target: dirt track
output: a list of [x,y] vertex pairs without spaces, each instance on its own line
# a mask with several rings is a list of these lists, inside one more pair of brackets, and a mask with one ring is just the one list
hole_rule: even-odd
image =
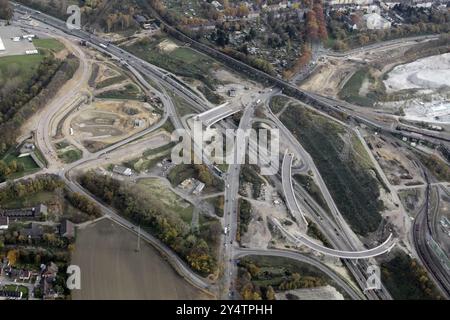
[[132,299],[145,300],[158,299],[205,299],[204,295],[181,278],[154,248],[144,242],[141,242],[141,252],[135,252],[138,237],[108,219],[104,219],[78,231],[77,237],[76,248],[73,255],[72,263],[81,267],[81,290],[71,292],[74,300],[110,299],[115,300],[121,299],[125,300]]

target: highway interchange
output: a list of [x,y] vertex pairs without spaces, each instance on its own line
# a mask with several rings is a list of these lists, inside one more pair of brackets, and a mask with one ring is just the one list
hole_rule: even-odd
[[[136,233],[136,226],[124,219],[112,209],[100,203],[78,184],[74,177],[77,168],[107,155],[148,134],[163,126],[169,119],[177,130],[187,127],[178,116],[173,102],[166,90],[169,89],[187,101],[200,113],[208,113],[212,106],[207,102],[194,94],[171,74],[140,59],[111,44],[106,47],[100,45],[106,41],[82,30],[68,31],[64,22],[41,13],[19,6],[19,11],[26,12],[45,26],[35,27],[37,31],[65,38],[74,42],[81,40],[87,41],[92,48],[108,54],[128,70],[144,88],[157,94],[164,106],[164,115],[158,123],[144,131],[98,152],[90,154],[77,162],[62,167],[57,164],[57,157],[51,141],[51,125],[57,114],[68,113],[73,102],[83,94],[82,85],[90,76],[90,70],[84,62],[84,51],[75,44],[70,47],[80,60],[80,81],[61,97],[49,104],[39,122],[36,134],[37,144],[50,165],[43,172],[59,174],[73,191],[87,195],[97,202],[106,216]],[[346,253],[342,258],[357,258],[349,252],[361,254],[360,259],[371,257],[362,254],[375,249],[366,249],[352,231],[340,213],[311,158],[278,118],[271,113],[270,119],[289,143],[291,147],[286,152],[282,167],[281,177],[273,177],[283,185],[285,199],[292,212],[298,212],[307,227],[307,221],[302,211],[309,211],[309,216],[321,229],[336,249]],[[323,271],[335,281],[354,299],[391,299],[385,287],[377,292],[366,292],[366,297],[360,293],[365,287],[367,261],[359,260],[355,263],[347,260],[343,260],[358,283],[359,290],[351,286],[333,271],[328,269],[319,262],[299,253],[283,250],[262,250],[242,249],[235,240],[237,232],[240,164],[231,164],[224,175],[225,189],[224,227],[226,227],[222,257],[223,267],[222,278],[218,286],[220,298],[232,298],[236,295],[233,290],[233,281],[237,276],[236,259],[248,255],[269,255],[286,257],[313,265]],[[302,171],[312,170],[322,192],[332,213],[333,219],[302,189],[293,183],[291,169],[294,156],[301,161]],[[148,233],[142,232],[141,236],[159,249],[182,275],[195,286],[207,290],[213,290],[216,285],[192,272],[186,264],[161,242]],[[253,102],[245,106],[239,125],[240,130],[251,128],[256,107],[262,102],[266,104],[271,97],[279,93],[279,89],[256,97]],[[390,237],[376,249],[381,248],[378,254],[391,250],[393,245]],[[215,115],[211,125],[236,111],[227,107],[226,112],[219,112],[220,116]],[[316,96],[316,100],[330,104],[330,99]],[[229,127],[229,122],[221,121],[219,126],[225,128]],[[158,84],[158,89],[153,88],[146,79]],[[361,117],[351,111],[348,113],[355,117]],[[383,130],[396,130],[383,126]],[[335,251],[330,248],[330,256]],[[363,118],[365,123],[372,121]],[[333,107],[337,102],[332,100]],[[336,235],[338,229],[340,236]]]

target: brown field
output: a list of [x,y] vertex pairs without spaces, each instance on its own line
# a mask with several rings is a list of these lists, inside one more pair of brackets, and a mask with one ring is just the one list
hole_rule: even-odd
[[174,299],[178,300],[185,299],[206,299],[205,295],[185,281],[161,256],[158,251],[148,244],[141,240],[141,251],[136,253],[137,236],[108,219],[104,219],[78,231],[75,251],[73,255],[72,263],[81,267],[81,290],[76,290],[71,293],[74,300],[103,300],[107,299],[116,300],[153,300]]
[[[129,101],[99,100],[94,102],[89,106],[78,111],[72,116],[70,124],[74,131],[74,137],[80,144],[84,144],[91,152],[96,152],[95,148],[91,148],[85,141],[102,143],[106,145],[120,141],[147,128],[155,123],[160,119],[160,115],[153,113],[153,107],[147,103],[136,101]],[[144,120],[144,125],[138,128],[134,125],[134,120]],[[132,115],[126,113],[131,108],[136,113]]]

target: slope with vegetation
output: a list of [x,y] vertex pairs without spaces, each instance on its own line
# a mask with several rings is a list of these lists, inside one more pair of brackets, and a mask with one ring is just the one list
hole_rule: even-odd
[[193,270],[198,272],[203,275],[207,275],[215,272],[217,268],[217,264],[216,259],[208,241],[220,234],[220,229],[217,224],[211,224],[209,229],[201,233],[197,233],[191,230],[190,225],[186,224],[181,217],[159,205],[149,199],[139,186],[123,183],[110,177],[98,175],[93,172],[88,172],[80,177],[81,184],[92,193],[109,205],[114,207],[126,218],[148,230],[158,238],[170,247],[184,259],[190,265]]
[[343,137],[347,135],[345,129],[335,122],[312,111],[298,105],[290,105],[281,116],[281,120],[296,137],[312,157],[328,188],[337,206],[354,231],[361,235],[365,235],[376,230],[381,222],[381,212],[384,207],[380,198],[380,184],[376,177],[367,156],[358,139],[351,135],[344,142]]

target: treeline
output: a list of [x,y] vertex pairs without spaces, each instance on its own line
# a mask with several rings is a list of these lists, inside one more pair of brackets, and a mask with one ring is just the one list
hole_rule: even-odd
[[15,182],[9,183],[4,188],[0,189],[0,205],[9,201],[29,195],[44,191],[52,192],[59,188],[63,188],[65,185],[63,181],[59,177],[55,175],[40,175],[35,178],[23,180]]
[[434,284],[430,279],[425,268],[420,265],[415,259],[412,259],[402,251],[397,251],[396,256],[388,262],[384,262],[381,266],[383,283],[384,283],[394,299],[403,300],[418,300],[423,299],[427,300],[432,299],[442,299],[442,298]]
[[[115,31],[122,31],[133,27],[137,27],[137,23],[132,19],[136,12],[136,7],[134,1],[112,0],[106,0],[84,1],[80,0],[78,4],[81,8],[83,25],[97,26],[108,32]],[[21,3],[36,10],[38,10],[66,21],[68,16],[67,9],[73,2],[69,0],[52,0],[48,1],[36,0],[17,0]]]
[[275,291],[281,291],[292,290],[302,288],[310,288],[319,287],[327,285],[327,281],[319,272],[309,270],[303,266],[294,264],[288,259],[281,258],[277,259],[269,257],[262,257],[254,258],[250,257],[241,259],[238,264],[238,274],[237,287],[243,300],[275,300]]
[[[406,16],[406,23],[400,25],[396,25],[384,30],[369,30],[362,28],[359,30],[350,30],[346,22],[346,14],[338,11],[331,11],[328,26],[329,32],[334,41],[333,49],[340,51],[344,51],[348,49],[373,43],[405,37],[421,35],[446,33],[450,32],[450,17],[449,13],[438,10],[432,10],[424,8],[415,8],[408,6],[400,5],[395,6],[393,10],[402,16]],[[363,23],[360,16],[353,14],[351,17],[352,23],[359,25]]]
[[208,244],[204,239],[192,231],[190,227],[178,216],[161,211],[156,210],[155,208],[138,188],[121,182],[110,177],[99,175],[93,172],[87,172],[80,177],[80,183],[93,194],[101,199],[106,203],[114,207],[126,218],[143,227],[148,229],[159,239],[171,248],[185,260],[188,262],[192,269],[204,275],[216,272],[217,264]]
[[430,171],[438,180],[445,182],[450,182],[450,167],[442,160],[437,156],[435,155],[425,156],[421,154],[418,154],[421,161]]
[[[269,12],[266,17],[262,17],[269,30],[262,37],[271,48],[278,48],[284,46],[291,41],[295,41],[304,44],[296,62],[289,68],[290,70],[285,76],[291,76],[295,73],[311,59],[310,53],[306,44],[316,41],[322,41],[328,38],[327,25],[324,14],[322,0],[309,0],[304,2],[304,7],[308,9],[304,24],[297,24],[292,21],[277,17],[274,12]],[[203,30],[193,32],[185,25],[201,25],[212,21],[216,23],[216,31],[211,34],[209,40],[215,44],[222,52],[255,68],[274,76],[276,73],[272,64],[262,58],[254,57],[248,53],[246,44],[240,48],[236,48],[229,45],[229,34],[235,31],[240,30],[245,21],[239,22],[231,22],[223,21],[221,14],[215,15],[208,11],[207,15],[210,20],[200,19],[187,19],[183,16],[169,9],[159,0],[150,0],[148,3],[151,7],[167,24],[176,28],[197,41],[201,41],[201,39],[204,34]],[[248,13],[248,8],[243,4],[236,6],[232,6],[227,3],[224,3],[225,12],[235,17],[245,17]],[[256,30],[250,30],[245,40],[249,41],[256,38],[257,34]]]
[[251,220],[252,210],[252,208],[251,203],[244,199],[239,199],[239,233],[238,238],[239,240],[241,236],[248,231],[248,227]]
[[178,185],[185,180],[189,178],[193,178],[197,179],[205,184],[207,188],[213,188],[221,191],[224,190],[224,184],[222,180],[213,175],[207,166],[202,164],[183,164],[175,166],[171,169],[167,177],[173,186],[177,186]]
[[15,145],[17,136],[21,125],[38,110],[45,106],[56,94],[66,81],[70,79],[78,68],[79,62],[75,56],[70,55],[62,62],[50,56],[45,57],[32,78],[24,85],[20,87],[6,89],[3,87],[0,93],[0,99],[2,102],[0,105],[0,130],[2,133],[2,140],[0,144],[0,155],[5,153],[10,147]]
[[274,68],[272,64],[265,60],[260,58],[256,58],[229,47],[226,47],[219,50],[233,58],[241,61],[255,68],[267,73],[268,74],[273,76],[276,74]]
[[7,177],[11,174],[24,171],[24,167],[22,163],[18,162],[15,160],[12,161],[8,164],[4,162],[6,161],[0,160],[0,183],[6,181]]
[[65,197],[72,206],[85,213],[91,218],[96,219],[94,218],[99,218],[102,214],[100,207],[94,202],[87,197],[81,194],[73,192],[70,192],[66,191],[65,196]]
[[9,21],[12,17],[13,15],[13,11],[11,6],[9,0],[0,0],[0,19]]
[[243,165],[241,170],[240,173],[240,180],[241,184],[246,183],[250,183],[252,186],[252,195],[254,199],[256,199],[260,197],[261,193],[261,188],[264,183],[264,180],[259,176],[260,170],[259,166],[253,165]]

